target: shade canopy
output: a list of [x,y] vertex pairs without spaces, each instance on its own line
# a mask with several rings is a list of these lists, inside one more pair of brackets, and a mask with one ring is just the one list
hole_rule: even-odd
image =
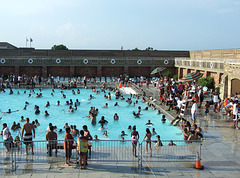
[[165,67],[158,67],[154,69],[151,73],[151,75],[158,73],[159,73],[167,68]]
[[193,73],[189,73],[182,78],[181,80],[180,78],[180,82],[184,82],[182,83],[187,82],[191,82],[200,78],[204,75],[203,74],[199,72],[191,72]]

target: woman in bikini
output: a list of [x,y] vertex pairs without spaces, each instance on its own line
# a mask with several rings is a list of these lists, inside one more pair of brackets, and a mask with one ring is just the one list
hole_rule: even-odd
[[133,131],[131,133],[131,139],[133,147],[132,152],[133,150],[133,156],[138,157],[136,155],[136,151],[137,143],[139,138],[139,134],[136,130],[136,126],[134,124],[133,129]]
[[146,153],[148,153],[148,146],[149,144],[150,153],[150,157],[152,157],[152,153],[151,142],[151,137],[152,135],[148,127],[146,130],[146,132],[145,136],[143,140],[146,138]]

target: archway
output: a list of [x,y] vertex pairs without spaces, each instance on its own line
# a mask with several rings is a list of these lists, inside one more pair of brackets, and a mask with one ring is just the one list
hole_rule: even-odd
[[240,91],[240,80],[235,78],[236,79],[232,79],[231,82],[231,94],[235,94],[236,92],[239,93]]

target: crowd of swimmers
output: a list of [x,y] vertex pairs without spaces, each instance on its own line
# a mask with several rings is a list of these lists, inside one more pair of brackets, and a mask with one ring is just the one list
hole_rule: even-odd
[[[149,109],[156,110],[158,115],[162,113],[155,104],[153,99],[148,99],[145,92],[142,89],[141,94],[131,94],[129,98],[124,98],[124,97],[117,88],[107,88],[97,89],[93,86],[92,92],[97,95],[102,92],[104,93],[104,98],[107,100],[112,100],[111,92],[115,92],[115,98],[117,99],[124,100],[128,104],[127,107],[133,106],[133,107],[137,105],[139,101],[146,103],[146,108],[137,107],[137,111],[132,111],[134,117],[138,118],[142,118],[142,111],[148,111]],[[65,128],[66,131],[65,140],[71,138],[71,136],[78,137],[78,141],[80,146],[79,149],[80,160],[84,162],[84,169],[86,166],[86,144],[87,140],[99,140],[98,135],[94,135],[94,139],[90,136],[90,132],[83,128],[83,130],[79,130],[76,125],[68,125],[68,123],[65,124],[64,127],[59,129],[50,122],[47,129],[47,133],[51,132],[55,132],[56,134],[50,133],[53,135],[57,135],[57,132],[61,134]],[[187,121],[183,118],[176,117],[170,123],[175,126],[178,125],[183,129],[183,133],[184,139],[189,141],[198,139],[198,137],[202,137],[202,129],[196,125],[192,125]],[[146,140],[146,154],[150,153],[150,156],[152,156],[152,145],[153,143],[156,147],[163,146],[160,136],[156,132],[154,125],[149,119],[146,125],[146,133],[142,140]],[[139,134],[137,130],[136,125],[132,126],[131,125],[127,128],[131,135],[131,140],[133,148],[133,156],[137,156],[136,153],[137,144],[139,139]],[[87,117],[91,119],[90,123],[94,125],[98,123],[96,119],[99,113],[99,109],[94,106],[92,106],[89,111]],[[79,108],[81,104],[77,98],[75,102],[74,100],[70,99],[64,103],[69,107],[68,112],[73,112]],[[98,122],[100,126],[99,130],[103,130],[103,136],[108,138],[108,130],[103,126],[109,122],[102,115],[101,118]],[[69,156],[71,149],[69,152],[70,146],[68,146],[74,143],[68,142],[63,144],[66,152],[66,164],[69,165],[71,156]],[[33,90],[30,91],[29,96],[30,97],[36,96],[37,99],[43,96],[40,88],[38,94]],[[14,122],[10,129],[15,130],[21,129],[21,124]],[[31,129],[33,130],[41,124],[37,121],[39,120],[35,120],[30,123],[32,127]],[[121,142],[125,141],[124,137],[129,135],[123,130],[119,135]],[[36,115],[40,113],[40,108],[37,104],[34,107]],[[30,122],[28,117],[26,120],[22,115],[20,122]],[[80,94],[80,90],[78,88],[77,91],[72,90],[72,95]],[[120,119],[117,113],[115,113],[113,119],[116,121]],[[96,98],[91,93],[88,100],[90,101]],[[165,123],[166,119],[165,115],[162,115],[161,122]],[[66,99],[66,94],[61,90],[61,97]],[[44,114],[46,117],[50,115],[47,110],[44,109]],[[51,104],[47,100],[45,107],[46,108],[50,107]],[[24,109],[28,108],[29,103],[26,101],[24,105]],[[171,140],[168,145],[171,146],[177,145]],[[108,108],[108,103],[106,102],[102,108]],[[114,108],[115,107],[119,106],[118,101],[114,104]],[[52,89],[51,96],[54,96],[54,89]],[[167,99],[166,104],[171,105],[172,102],[169,102]],[[156,141],[152,141],[152,136],[155,136]],[[22,139],[29,138],[25,134]],[[60,105],[59,99],[55,105]],[[166,103],[162,98],[161,103]],[[15,112],[13,111],[9,110],[8,113]],[[21,130],[26,129],[26,125]],[[15,139],[20,140],[19,136]],[[11,89],[10,91],[11,95],[13,92]],[[152,127],[151,131],[149,126]],[[86,137],[86,132],[88,133]],[[170,91],[170,95],[172,94]]]

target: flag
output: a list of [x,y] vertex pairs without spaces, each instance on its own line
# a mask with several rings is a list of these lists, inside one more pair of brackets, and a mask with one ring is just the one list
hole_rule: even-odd
[[32,38],[30,38],[30,42],[33,42]]

